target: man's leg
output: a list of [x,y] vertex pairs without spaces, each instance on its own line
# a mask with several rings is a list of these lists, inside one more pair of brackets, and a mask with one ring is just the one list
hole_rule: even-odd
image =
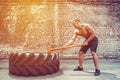
[[86,53],[89,48],[89,44],[88,46],[82,46],[79,51],[79,66],[75,69],[73,70],[76,71],[83,71],[83,61],[84,53]]
[[96,52],[98,45],[98,38],[96,36],[90,43],[91,46],[90,47],[91,53],[93,57],[93,61],[95,66],[95,70],[94,75],[96,76],[100,75],[100,73],[98,61],[98,57],[96,53]]
[[96,53],[92,51],[91,53],[93,57],[93,61],[95,66],[95,70],[96,69],[94,74],[95,76],[100,75],[99,65],[98,61],[98,57]]
[[97,54],[95,52],[91,52],[91,53],[93,57],[93,61],[96,69],[99,69],[98,58]]
[[83,53],[84,55],[83,51],[80,51],[79,54],[79,66],[75,69],[73,70],[76,71],[83,71]]
[[83,61],[84,55],[82,54],[84,54],[81,50],[79,53],[79,67],[82,68],[83,68]]

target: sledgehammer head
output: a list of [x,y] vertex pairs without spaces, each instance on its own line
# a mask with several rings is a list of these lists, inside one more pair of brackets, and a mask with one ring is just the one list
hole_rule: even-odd
[[48,54],[50,54],[52,51],[52,49],[50,48],[47,49]]

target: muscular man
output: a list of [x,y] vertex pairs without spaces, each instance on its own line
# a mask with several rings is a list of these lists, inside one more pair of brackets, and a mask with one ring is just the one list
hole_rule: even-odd
[[81,36],[85,38],[85,40],[83,44],[84,44],[84,47],[83,45],[79,51],[79,66],[75,69],[73,70],[76,71],[83,71],[83,54],[85,54],[89,48],[90,48],[92,56],[93,56],[94,66],[95,64],[95,70],[94,74],[95,76],[100,75],[100,72],[98,62],[98,57],[96,53],[96,51],[98,44],[98,39],[95,34],[94,29],[88,24],[81,24],[79,20],[75,20],[74,19],[73,24],[75,28],[74,34],[71,39],[67,42],[68,43],[63,46],[65,47],[71,45],[74,43],[77,37],[77,36]]

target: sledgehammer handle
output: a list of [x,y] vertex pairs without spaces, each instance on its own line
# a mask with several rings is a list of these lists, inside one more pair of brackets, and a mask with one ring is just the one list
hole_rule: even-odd
[[72,45],[64,47],[52,48],[48,48],[48,53],[51,53],[53,51],[66,49],[74,47],[85,46],[82,44],[78,44],[76,45]]

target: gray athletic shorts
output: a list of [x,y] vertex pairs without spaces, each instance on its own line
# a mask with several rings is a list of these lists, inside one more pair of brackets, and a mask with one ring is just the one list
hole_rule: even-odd
[[98,38],[96,37],[95,36],[93,40],[89,42],[87,46],[83,46],[80,48],[80,52],[81,51],[84,53],[86,53],[89,48],[90,48],[91,53],[92,52],[96,52],[98,44]]

